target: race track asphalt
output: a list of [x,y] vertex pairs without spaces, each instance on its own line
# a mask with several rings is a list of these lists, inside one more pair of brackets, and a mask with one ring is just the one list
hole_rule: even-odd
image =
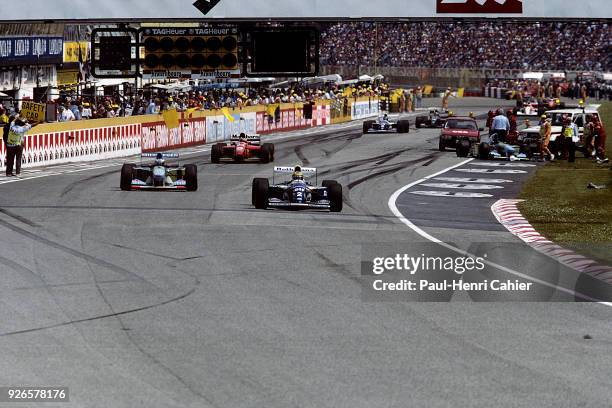
[[[276,140],[276,165],[302,164],[319,168],[319,179],[336,179],[345,187],[343,213],[260,211],[251,208],[251,178],[271,176],[271,164],[211,164],[208,151],[193,154],[183,160],[199,165],[199,191],[192,193],[120,192],[118,165],[0,184],[0,385],[69,386],[71,407],[279,407],[369,407],[612,407],[610,308],[599,304],[560,302],[474,302],[426,303],[367,301],[362,298],[361,250],[372,245],[401,245],[408,249],[426,240],[397,220],[387,204],[393,192],[416,180],[462,162],[453,152],[437,152],[437,130],[423,129],[406,134],[361,134],[360,123],[330,127]],[[414,204],[430,198],[404,192],[405,215],[433,235],[450,242],[520,242],[494,223],[490,211],[479,217],[476,204],[466,203],[468,222],[461,224],[461,210],[442,226],[431,209],[419,213]],[[456,101],[458,114],[487,111],[488,100]],[[446,209],[455,205],[439,200]],[[456,173],[446,177],[473,177]]]

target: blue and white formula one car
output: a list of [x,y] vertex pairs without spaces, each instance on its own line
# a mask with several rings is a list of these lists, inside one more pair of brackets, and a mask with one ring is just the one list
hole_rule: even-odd
[[363,133],[365,134],[373,132],[390,132],[405,133],[409,133],[409,125],[410,125],[408,120],[399,120],[396,122],[390,121],[387,113],[383,116],[379,116],[376,120],[367,120],[363,122]]
[[[295,209],[317,209],[328,210],[332,212],[341,212],[343,207],[342,186],[335,180],[324,180],[321,187],[317,187],[317,169],[297,167],[275,167],[271,185],[267,178],[254,178],[252,186],[252,204],[258,209],[274,208]],[[281,175],[292,175],[288,180],[276,183],[276,179]],[[310,178],[315,177],[314,185],[309,181],[305,179],[305,175]]]
[[120,188],[125,191],[138,190],[163,190],[186,191],[196,191],[198,187],[197,176],[197,166],[193,164],[179,165],[168,165],[164,159],[179,159],[178,153],[143,153],[140,158],[155,158],[155,162],[148,164],[129,164],[127,163],[122,166]]
[[472,155],[483,160],[496,160],[519,161],[525,161],[530,160],[529,156],[524,152],[524,148],[518,145],[513,145],[503,142],[498,138],[497,134],[493,134],[486,140],[481,140],[481,143],[473,146]]

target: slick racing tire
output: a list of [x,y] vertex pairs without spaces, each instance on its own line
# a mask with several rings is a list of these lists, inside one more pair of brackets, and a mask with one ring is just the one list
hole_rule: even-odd
[[252,198],[253,204],[256,209],[267,209],[268,199],[269,183],[268,179],[264,178],[256,178],[253,180],[252,193]]
[[273,161],[273,145],[269,143],[265,143],[261,146],[260,153],[260,158],[262,163],[268,163]]
[[187,191],[195,191],[198,189],[197,170],[197,166],[193,164],[186,164],[185,167],[185,174],[184,179],[185,177],[186,187]]
[[478,155],[480,160],[487,160],[489,159],[489,155],[491,151],[491,147],[488,143],[484,142],[480,144],[479,149],[479,153]]
[[409,133],[409,121],[407,120],[399,120],[397,124],[397,132],[400,133]]
[[343,203],[342,186],[335,181],[328,181],[327,185],[324,185],[324,187],[327,187],[328,197],[330,201],[330,212],[341,212],[343,208]]
[[363,132],[364,134],[368,133],[374,123],[374,121],[368,120],[363,122]]
[[456,150],[457,157],[468,157],[470,150],[471,146],[469,141],[466,140],[462,140],[458,142]]
[[211,162],[214,163],[219,163],[222,155],[223,144],[214,144],[211,149]]
[[124,191],[130,191],[132,183],[134,170],[134,165],[132,164],[123,164],[121,171],[120,188]]
[[438,148],[440,152],[444,152],[446,149],[445,143],[444,142],[442,138],[440,138],[439,142],[439,146]]

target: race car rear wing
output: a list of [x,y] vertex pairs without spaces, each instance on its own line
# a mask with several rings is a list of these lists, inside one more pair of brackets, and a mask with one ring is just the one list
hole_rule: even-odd
[[141,153],[141,165],[144,158],[157,158],[158,155],[161,154],[163,159],[179,159],[179,155],[178,153],[159,152],[155,152],[151,153]]
[[[258,135],[247,135],[246,138],[249,143],[254,144],[261,142],[261,137]],[[237,142],[240,140],[240,136],[238,135],[233,135],[230,137],[230,141],[233,142]]]
[[[275,166],[273,173],[273,185],[274,183],[274,179],[277,174],[291,174],[295,171],[295,167],[291,167]],[[317,178],[318,176],[316,168],[309,168],[300,166],[300,171],[306,176],[313,176],[314,174],[315,180],[315,184],[317,184]]]
[[179,158],[179,154],[177,153],[170,153],[162,152],[159,152],[155,153],[143,153],[141,154],[141,158],[156,158],[158,154],[162,153],[161,154],[164,159],[169,158]]

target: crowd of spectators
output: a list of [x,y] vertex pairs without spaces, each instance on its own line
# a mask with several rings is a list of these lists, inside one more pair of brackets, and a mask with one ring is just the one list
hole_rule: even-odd
[[565,70],[586,70],[603,71],[612,69],[611,44],[612,27],[605,23],[585,22],[546,22],[522,23],[512,22],[503,23],[495,21],[487,22],[413,22],[409,23],[355,22],[344,22],[331,25],[321,33],[321,65],[405,66],[410,67],[522,69]]
[[493,79],[487,82],[486,87],[493,87],[502,88],[521,93],[523,97],[531,96],[539,98],[558,98],[565,97],[578,100],[582,99],[586,100],[590,99],[601,100],[612,100],[612,82],[595,78],[581,78],[573,80],[557,79],[543,81],[535,80],[525,80]]
[[[180,112],[190,109],[201,110],[227,108],[239,108],[247,106],[267,105],[278,103],[289,103],[312,102],[319,100],[332,100],[343,99],[347,94],[347,87],[340,87],[336,85],[327,85],[314,88],[309,88],[296,84],[295,86],[280,88],[269,88],[263,87],[243,89],[227,89],[172,91],[161,89],[139,90],[136,95],[122,96],[118,94],[96,98],[71,95],[65,95],[57,100],[58,112],[58,121],[66,121],[86,119],[107,118],[161,113],[166,110],[175,109]],[[350,86],[350,96],[377,96],[389,89],[387,84],[363,84]]]

